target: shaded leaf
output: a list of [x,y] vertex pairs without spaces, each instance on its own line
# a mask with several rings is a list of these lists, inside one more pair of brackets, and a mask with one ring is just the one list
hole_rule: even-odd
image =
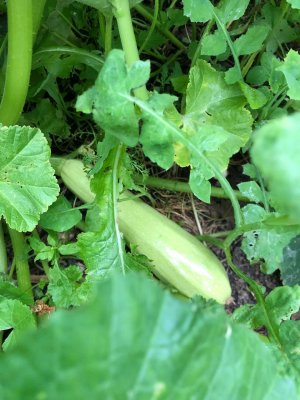
[[275,360],[270,350],[259,338],[244,327],[231,322],[221,307],[206,306],[203,301],[192,304],[176,299],[140,274],[126,276],[114,276],[100,285],[97,297],[93,303],[77,311],[55,313],[47,325],[23,342],[8,355],[0,358],[0,372],[2,379],[0,387],[1,398],[30,400],[42,396],[51,399],[107,398],[140,400],[157,399],[173,399],[188,400],[194,398],[206,400],[224,399],[237,400],[248,398],[259,400],[297,399],[294,383],[289,378],[280,376]]

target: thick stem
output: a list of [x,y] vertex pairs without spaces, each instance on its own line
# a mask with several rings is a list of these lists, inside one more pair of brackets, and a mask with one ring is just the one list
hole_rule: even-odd
[[[188,182],[183,182],[169,179],[159,178],[150,176],[145,178],[136,178],[137,183],[144,184],[150,187],[168,190],[177,192],[188,193],[192,193],[190,186]],[[211,190],[211,196],[217,198],[229,199],[227,195],[222,188],[212,187]],[[238,191],[236,190],[234,191],[236,198],[240,201],[248,202],[249,200]]]
[[9,228],[9,232],[11,239],[15,259],[17,275],[17,279],[18,285],[22,292],[27,293],[31,300],[32,304],[34,303],[34,299],[32,289],[30,275],[30,271],[28,261],[28,249],[25,240],[24,235],[21,233]]
[[[126,61],[129,66],[133,64],[134,62],[139,61],[139,54],[138,50],[130,12],[129,0],[114,0],[112,3],[114,7],[114,14],[117,21],[119,32],[120,37],[125,56]],[[144,86],[135,90],[135,95],[139,98],[145,100],[149,97],[145,86]]]
[[2,273],[6,274],[7,272],[7,256],[6,247],[5,243],[3,229],[2,222],[0,219],[0,273]]
[[8,30],[8,50],[6,71],[4,91],[0,107],[0,120],[3,125],[11,125],[17,122],[23,109],[27,94],[29,83],[31,68],[33,32],[32,27],[32,0],[7,0]]

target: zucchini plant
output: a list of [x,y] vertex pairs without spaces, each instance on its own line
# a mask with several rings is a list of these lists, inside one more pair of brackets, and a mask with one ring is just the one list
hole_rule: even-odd
[[[299,251],[300,217],[298,180],[300,172],[298,135],[300,90],[298,72],[300,57],[294,46],[299,36],[300,5],[293,1],[265,2],[235,1],[155,0],[149,4],[140,0],[84,0],[59,2],[55,0],[8,0],[1,3],[1,20],[7,22],[7,31],[0,32],[3,82],[0,109],[0,140],[3,150],[0,155],[0,321],[2,349],[7,353],[0,356],[0,374],[17,377],[8,384],[0,384],[1,399],[82,398],[88,393],[93,398],[168,399],[280,399],[285,396],[292,400],[300,396],[299,319],[300,296]],[[191,193],[200,202],[210,204],[212,196],[226,199],[232,208],[232,230],[195,237],[151,206],[146,186]],[[262,273],[271,274],[278,270],[282,281],[274,288],[265,288],[234,260],[232,247],[238,239],[249,264],[260,263]],[[253,297],[252,304],[239,304],[231,315],[226,315],[224,305],[235,301],[227,270],[247,285]],[[148,169],[170,177],[173,171],[186,178],[185,182],[149,176]],[[48,366],[52,356],[64,360],[61,365]],[[238,177],[237,188],[233,186],[232,169]],[[218,258],[209,245],[218,247]],[[49,321],[39,327],[46,314]]]

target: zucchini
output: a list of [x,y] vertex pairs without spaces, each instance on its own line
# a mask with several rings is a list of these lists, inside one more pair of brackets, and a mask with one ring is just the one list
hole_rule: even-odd
[[[227,275],[220,261],[210,250],[178,225],[142,201],[129,195],[132,199],[121,201],[118,206],[118,219],[119,229],[123,233],[125,240],[137,246],[139,252],[147,256],[154,263],[153,273],[163,280],[171,284],[180,292],[188,297],[200,295],[206,298],[212,298],[223,305],[231,295],[231,289]],[[78,160],[63,160],[56,164],[56,159],[54,159],[53,165],[67,187],[84,202],[92,202],[95,196],[90,189],[89,180],[84,171],[82,162]]]

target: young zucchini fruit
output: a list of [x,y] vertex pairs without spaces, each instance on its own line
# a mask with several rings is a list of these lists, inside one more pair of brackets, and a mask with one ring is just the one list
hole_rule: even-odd
[[[231,297],[231,289],[227,275],[221,263],[211,251],[194,237],[179,226],[142,201],[126,193],[127,200],[123,199],[118,205],[118,220],[119,228],[127,242],[136,245],[139,252],[147,256],[153,263],[153,273],[176,288],[180,292],[188,297],[200,295],[206,298],[211,298],[222,304]],[[84,202],[92,202],[95,196],[91,191],[88,177],[84,171],[82,163],[78,160],[61,160],[57,164],[54,158],[53,165],[67,187]]]

